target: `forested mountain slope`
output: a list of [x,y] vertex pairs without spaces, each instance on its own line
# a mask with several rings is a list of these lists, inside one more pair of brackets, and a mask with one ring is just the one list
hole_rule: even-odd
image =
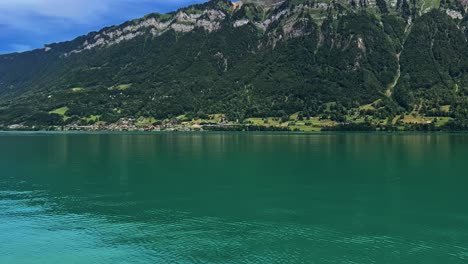
[[201,118],[214,114],[223,114],[230,120],[242,121],[250,118],[287,117],[293,115],[328,120],[331,124],[369,122],[391,125],[406,123],[425,123],[438,117],[454,126],[463,127],[468,117],[468,21],[466,1],[376,0],[345,1],[311,0],[265,1],[255,0],[233,3],[226,0],[213,0],[206,3],[192,6],[167,14],[154,14],[88,34],[69,42],[46,45],[44,49],[17,54],[0,55],[0,125],[24,124],[29,125],[61,125],[75,123],[113,123],[122,118],[142,118],[162,120],[183,116],[187,119]]

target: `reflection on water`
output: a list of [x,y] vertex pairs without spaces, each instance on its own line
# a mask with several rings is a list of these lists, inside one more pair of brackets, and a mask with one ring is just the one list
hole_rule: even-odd
[[0,134],[0,263],[264,263],[466,263],[468,259],[468,214],[466,185],[468,181],[465,160],[468,155],[468,136],[428,134],[414,135],[350,134],[302,135],[286,134],[179,134]]

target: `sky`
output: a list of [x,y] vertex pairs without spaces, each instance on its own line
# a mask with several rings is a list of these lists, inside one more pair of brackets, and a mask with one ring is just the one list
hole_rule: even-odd
[[152,12],[166,13],[188,5],[204,2],[207,0],[0,0],[0,54],[25,51],[37,48],[41,48],[46,44],[70,40],[93,31],[97,31],[103,27],[117,25],[129,20],[141,17]]

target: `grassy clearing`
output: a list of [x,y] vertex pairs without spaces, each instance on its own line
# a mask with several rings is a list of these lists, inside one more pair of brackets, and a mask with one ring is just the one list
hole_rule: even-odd
[[366,104],[368,105],[363,105],[358,108],[361,110],[375,110],[375,106],[374,108],[373,104]]
[[88,122],[92,122],[90,121],[95,122],[96,122],[100,119],[101,115],[92,115],[89,117],[83,119],[87,121]]
[[120,84],[122,85],[118,85],[117,88],[119,90],[125,90],[129,89],[132,85],[133,84]]
[[295,113],[294,114],[290,116],[290,120],[297,120],[299,115],[299,112]]
[[441,106],[441,110],[445,112],[450,112],[450,107],[452,106],[448,105],[443,105],[445,106]]
[[426,117],[416,114],[409,114],[411,115],[406,115],[402,121],[404,123],[406,123],[411,124],[409,123],[418,124],[425,124],[429,123],[433,121],[433,118]]
[[57,114],[63,116],[65,116],[65,113],[70,109],[67,107],[63,107],[59,108],[49,112],[49,114]]
[[81,92],[85,90],[85,88],[79,87],[74,87],[76,88],[71,88],[71,91],[74,92]]
[[327,126],[335,126],[337,123],[334,121],[328,119],[324,119],[320,120],[320,118],[316,117],[312,118],[311,117],[312,124],[315,125],[322,126],[320,127]]
[[293,130],[298,130],[302,132],[320,132],[321,130],[321,128],[320,127],[310,126],[300,126],[296,125],[294,126],[290,126],[290,129]]
[[270,117],[266,118],[250,118],[246,120],[249,123],[256,126],[275,127],[287,127],[293,130],[297,130],[305,132],[316,132],[320,131],[322,127],[332,126],[336,125],[336,122],[326,119],[322,120],[318,117],[311,117],[310,119],[298,120],[298,113],[291,116],[290,121],[286,122],[282,122],[279,118]]
[[247,123],[248,122],[255,126],[278,127],[281,126],[286,126],[289,124],[287,123],[281,123],[280,119],[279,118],[269,117],[267,118],[251,118],[247,119]]
[[449,117],[437,117],[437,121],[436,126],[440,127],[441,126],[442,126],[448,123],[448,122],[453,120],[453,118]]
[[131,84],[121,84],[113,86],[109,88],[107,89],[109,90],[118,90],[123,91],[128,89],[133,85]]
[[256,126],[265,126],[269,127],[276,126],[281,126],[281,123],[279,119],[278,118],[274,118],[270,117],[268,118],[251,118],[247,119],[247,121]]
[[359,110],[376,110],[376,107],[375,106],[381,102],[381,99],[379,99],[369,104],[363,105],[359,107]]
[[49,112],[49,114],[57,114],[63,117],[61,118],[65,121],[70,118],[71,117],[69,117],[65,115],[66,113],[69,109],[68,107],[63,107],[59,108]]
[[[225,115],[221,114],[211,114],[213,115],[209,115],[209,119],[194,119],[190,122],[197,123],[218,123],[222,121],[225,117]],[[185,116],[180,116],[180,117],[185,118]],[[179,117],[177,118],[180,120]]]

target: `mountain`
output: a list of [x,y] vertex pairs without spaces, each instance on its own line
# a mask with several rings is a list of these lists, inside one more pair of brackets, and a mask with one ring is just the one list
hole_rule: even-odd
[[262,117],[266,125],[270,118],[281,119],[292,126],[303,117],[312,120],[308,125],[319,127],[353,123],[406,127],[420,125],[465,127],[468,119],[468,21],[466,0],[391,0],[285,0],[247,0],[233,3],[227,0],[213,0],[202,4],[194,5],[166,14],[154,13],[117,26],[108,27],[67,42],[50,44],[41,49],[28,52],[0,55],[0,126],[20,125],[31,126],[105,123],[110,124],[126,118],[164,121],[183,117],[184,120],[206,119],[210,115],[224,115],[227,120],[251,123]]

